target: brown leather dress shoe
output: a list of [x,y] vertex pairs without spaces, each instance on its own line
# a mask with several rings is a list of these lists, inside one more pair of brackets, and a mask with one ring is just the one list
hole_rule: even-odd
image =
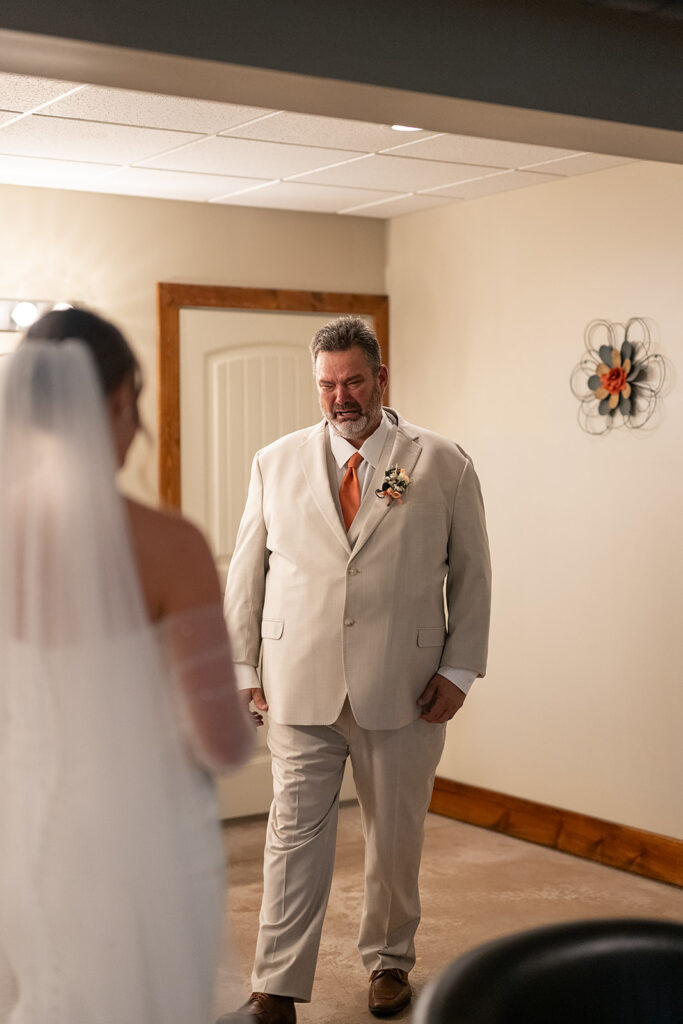
[[235,1012],[221,1016],[215,1024],[296,1024],[296,1013],[293,997],[273,995],[261,992],[253,992],[246,1003]]
[[386,968],[373,971],[370,977],[369,1000],[369,1010],[377,1016],[390,1016],[397,1013],[409,1004],[412,994],[407,972],[397,968]]

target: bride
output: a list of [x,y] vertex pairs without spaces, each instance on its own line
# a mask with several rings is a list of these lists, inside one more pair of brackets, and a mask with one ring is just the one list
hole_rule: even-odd
[[35,324],[14,354],[2,360],[0,387],[0,1023],[7,1024],[199,1024],[210,1021],[224,899],[224,866],[211,773],[246,759],[254,730],[237,697],[217,575],[205,538],[187,521],[120,497],[114,480],[138,428],[139,366],[127,342],[113,325],[82,309],[49,313]]

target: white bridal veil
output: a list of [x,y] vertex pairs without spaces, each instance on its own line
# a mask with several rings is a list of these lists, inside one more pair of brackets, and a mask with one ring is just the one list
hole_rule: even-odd
[[[125,508],[115,488],[115,461],[109,424],[90,355],[80,342],[54,344],[30,341],[0,363],[0,1023],[29,1024],[203,1024],[211,1019],[212,986],[223,906],[223,857],[210,778],[191,756],[181,731],[169,676],[177,668],[168,661],[159,632],[148,624],[129,537]],[[193,631],[191,617],[176,627],[180,639]]]

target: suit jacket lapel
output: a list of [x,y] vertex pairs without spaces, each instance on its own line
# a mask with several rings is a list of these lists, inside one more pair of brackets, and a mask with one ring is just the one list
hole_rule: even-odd
[[[393,466],[401,467],[410,475],[422,450],[417,438],[417,432],[412,432],[408,426],[399,420],[396,430],[390,433],[384,446],[381,457],[370,484],[364,495],[358,512],[350,529],[348,537],[355,554],[366,542],[391,509],[392,502],[388,505],[385,499],[379,499],[374,492],[382,486],[386,469]],[[402,506],[397,506],[398,511]]]
[[303,469],[312,497],[324,519],[337,539],[350,555],[351,547],[332,493],[327,465],[326,444],[326,423],[322,420],[311,432],[299,448],[299,455]]

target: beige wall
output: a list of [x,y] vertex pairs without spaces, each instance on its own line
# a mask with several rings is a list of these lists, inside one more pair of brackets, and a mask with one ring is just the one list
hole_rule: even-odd
[[[0,296],[79,300],[116,320],[129,336],[143,363],[147,385],[143,398],[143,414],[152,434],[156,436],[156,282],[163,280],[187,283],[380,293],[384,292],[384,225],[380,221],[350,217],[270,211],[172,201],[111,196],[55,190],[0,186],[1,259],[0,264]],[[156,445],[142,439],[137,442],[124,477],[127,489],[150,501],[156,498]]]
[[[666,165],[634,164],[612,170],[396,219],[390,223],[388,239],[388,288],[391,298],[392,400],[406,416],[456,438],[472,453],[485,489],[494,568],[494,603],[490,666],[487,678],[476,683],[464,712],[450,727],[441,775],[665,834],[683,836],[683,404],[678,374],[683,366],[683,168]],[[671,360],[669,392],[654,430],[592,438],[580,431],[568,376],[582,353],[584,325],[597,316],[621,322],[633,316],[651,317],[658,325],[660,350]]]

